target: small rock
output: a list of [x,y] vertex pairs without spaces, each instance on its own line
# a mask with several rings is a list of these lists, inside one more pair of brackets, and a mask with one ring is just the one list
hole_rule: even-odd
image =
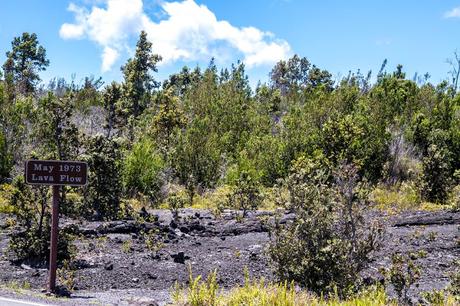
[[181,226],[180,229],[180,231],[183,233],[187,233],[185,234],[189,233],[189,228],[185,226]]
[[159,277],[151,273],[148,272],[145,274],[147,278],[152,279],[154,280],[158,278]]
[[220,238],[222,241],[226,240],[226,237],[225,236],[221,236]]
[[40,276],[40,272],[37,270],[36,270],[32,273],[32,277],[39,277]]
[[131,280],[135,283],[138,283],[139,282],[139,278],[134,278]]
[[31,270],[32,269],[29,265],[23,264],[21,264],[21,268],[25,269],[26,270]]
[[104,265],[104,269],[110,271],[111,269],[112,271],[114,266],[113,263],[109,262]]
[[185,256],[184,252],[179,252],[179,253],[171,255],[172,259],[173,257],[174,262],[184,264],[186,259],[187,260],[191,258],[189,256]]
[[170,227],[174,229],[178,227],[177,223],[173,220],[170,222]]

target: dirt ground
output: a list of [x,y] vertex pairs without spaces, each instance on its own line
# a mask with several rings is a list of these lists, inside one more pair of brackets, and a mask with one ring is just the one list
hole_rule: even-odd
[[[190,266],[194,276],[205,275],[217,268],[220,287],[229,288],[243,282],[245,268],[252,277],[274,279],[266,253],[266,248],[269,237],[267,224],[274,214],[260,211],[251,213],[243,221],[237,219],[235,211],[226,211],[218,217],[205,210],[184,209],[181,213],[180,222],[174,222],[170,212],[165,210],[150,211],[152,222],[140,223],[132,221],[98,222],[78,222],[71,220],[62,220],[60,227],[77,225],[78,238],[74,241],[76,252],[73,267],[76,271],[73,277],[75,285],[71,297],[64,299],[43,299],[39,291],[47,285],[47,268],[12,264],[7,258],[8,230],[4,225],[6,217],[0,215],[0,296],[14,297],[23,296],[29,299],[53,304],[76,305],[141,305],[168,304],[171,289],[176,281],[183,284],[188,282]],[[447,275],[453,268],[452,261],[460,258],[460,213],[444,212],[408,212],[385,219],[386,232],[382,247],[374,256],[370,266],[362,273],[371,282],[382,280],[379,267],[389,267],[391,253],[417,254],[415,261],[422,269],[421,278],[409,294],[417,301],[420,292],[444,288],[448,283]],[[11,285],[15,283],[29,283],[31,288],[25,291]],[[282,222],[288,222],[295,216],[282,212]]]

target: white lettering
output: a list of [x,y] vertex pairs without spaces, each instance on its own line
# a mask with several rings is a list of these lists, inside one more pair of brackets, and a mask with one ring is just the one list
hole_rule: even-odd
[[34,170],[37,171],[42,171],[42,165],[40,164],[34,164]]

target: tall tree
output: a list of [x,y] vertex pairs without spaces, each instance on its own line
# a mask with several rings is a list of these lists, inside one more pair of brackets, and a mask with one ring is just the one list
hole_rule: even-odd
[[161,56],[152,53],[152,43],[148,41],[146,32],[142,30],[137,44],[134,58],[129,59],[125,66],[121,67],[124,77],[123,91],[124,101],[124,111],[127,122],[130,126],[130,136],[133,137],[133,120],[136,120],[143,111],[148,106],[151,96],[151,92],[158,84],[151,74],[151,71],[157,72],[157,63],[161,60]]
[[13,50],[6,52],[7,59],[3,67],[6,76],[11,74],[19,92],[26,95],[33,93],[35,90],[36,84],[40,81],[39,72],[46,70],[46,67],[49,66],[49,61],[46,57],[46,49],[39,44],[36,34],[24,32],[21,37],[15,37],[11,44]]

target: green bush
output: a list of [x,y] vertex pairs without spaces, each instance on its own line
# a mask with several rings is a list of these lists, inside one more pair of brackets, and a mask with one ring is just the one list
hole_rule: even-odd
[[122,194],[121,171],[121,167],[120,163],[121,157],[120,144],[115,140],[99,135],[88,140],[86,150],[86,159],[88,163],[89,171],[88,185],[84,188],[84,204],[82,207],[81,215],[94,218],[100,220],[108,220],[115,219],[119,216],[120,202],[120,198]]
[[160,154],[156,150],[154,144],[148,139],[145,138],[134,144],[132,148],[128,153],[124,161],[123,168],[123,185],[129,196],[135,196],[140,193],[149,197],[155,204],[159,203],[161,199],[160,190],[162,185],[161,174],[164,168],[164,162]]
[[255,210],[259,207],[263,200],[263,197],[260,191],[260,186],[257,180],[247,171],[243,170],[233,186],[232,191],[228,196],[229,206],[242,211],[242,213],[244,218],[249,210]]
[[168,196],[167,201],[168,207],[171,211],[173,215],[173,216],[176,220],[179,216],[179,209],[184,208],[188,200],[185,194],[180,192],[176,192]]
[[422,178],[423,182],[422,187],[422,194],[426,200],[434,202],[445,203],[447,199],[450,188],[452,184],[451,167],[450,163],[451,161],[451,153],[446,149],[437,145],[433,144],[428,147],[427,155],[423,160],[423,173]]
[[359,273],[369,260],[369,255],[377,248],[381,233],[380,228],[371,224],[364,225],[361,209],[364,204],[362,198],[362,191],[357,179],[357,172],[355,167],[345,166],[334,174],[338,185],[330,184],[330,173],[323,168],[318,161],[303,158],[294,164],[291,175],[284,181],[289,193],[286,206],[293,210],[296,216],[293,222],[285,225],[277,224],[272,231],[269,253],[275,269],[276,275],[282,280],[293,281],[319,294],[327,294],[336,291],[342,297],[347,296],[355,290],[355,286],[359,284]]
[[9,176],[10,171],[13,165],[12,162],[12,158],[10,154],[8,153],[6,140],[1,130],[0,132],[0,184],[6,178],[10,177]]
[[[49,257],[49,246],[51,226],[50,225],[50,213],[47,205],[51,201],[49,191],[49,187],[32,187],[25,184],[22,177],[17,177],[13,183],[14,188],[11,199],[11,203],[14,208],[14,215],[16,216],[17,226],[10,236],[9,248],[15,255],[14,260],[23,261],[27,260],[35,264],[42,264],[47,262]],[[70,245],[71,237],[70,232],[64,229],[59,232],[58,249],[58,261],[70,258]]]
[[409,288],[416,283],[420,277],[420,267],[416,266],[410,257],[399,254],[393,254],[391,258],[391,267],[387,270],[382,270],[383,273],[391,284],[396,292],[398,300],[401,305],[412,305],[412,301],[408,295]]

